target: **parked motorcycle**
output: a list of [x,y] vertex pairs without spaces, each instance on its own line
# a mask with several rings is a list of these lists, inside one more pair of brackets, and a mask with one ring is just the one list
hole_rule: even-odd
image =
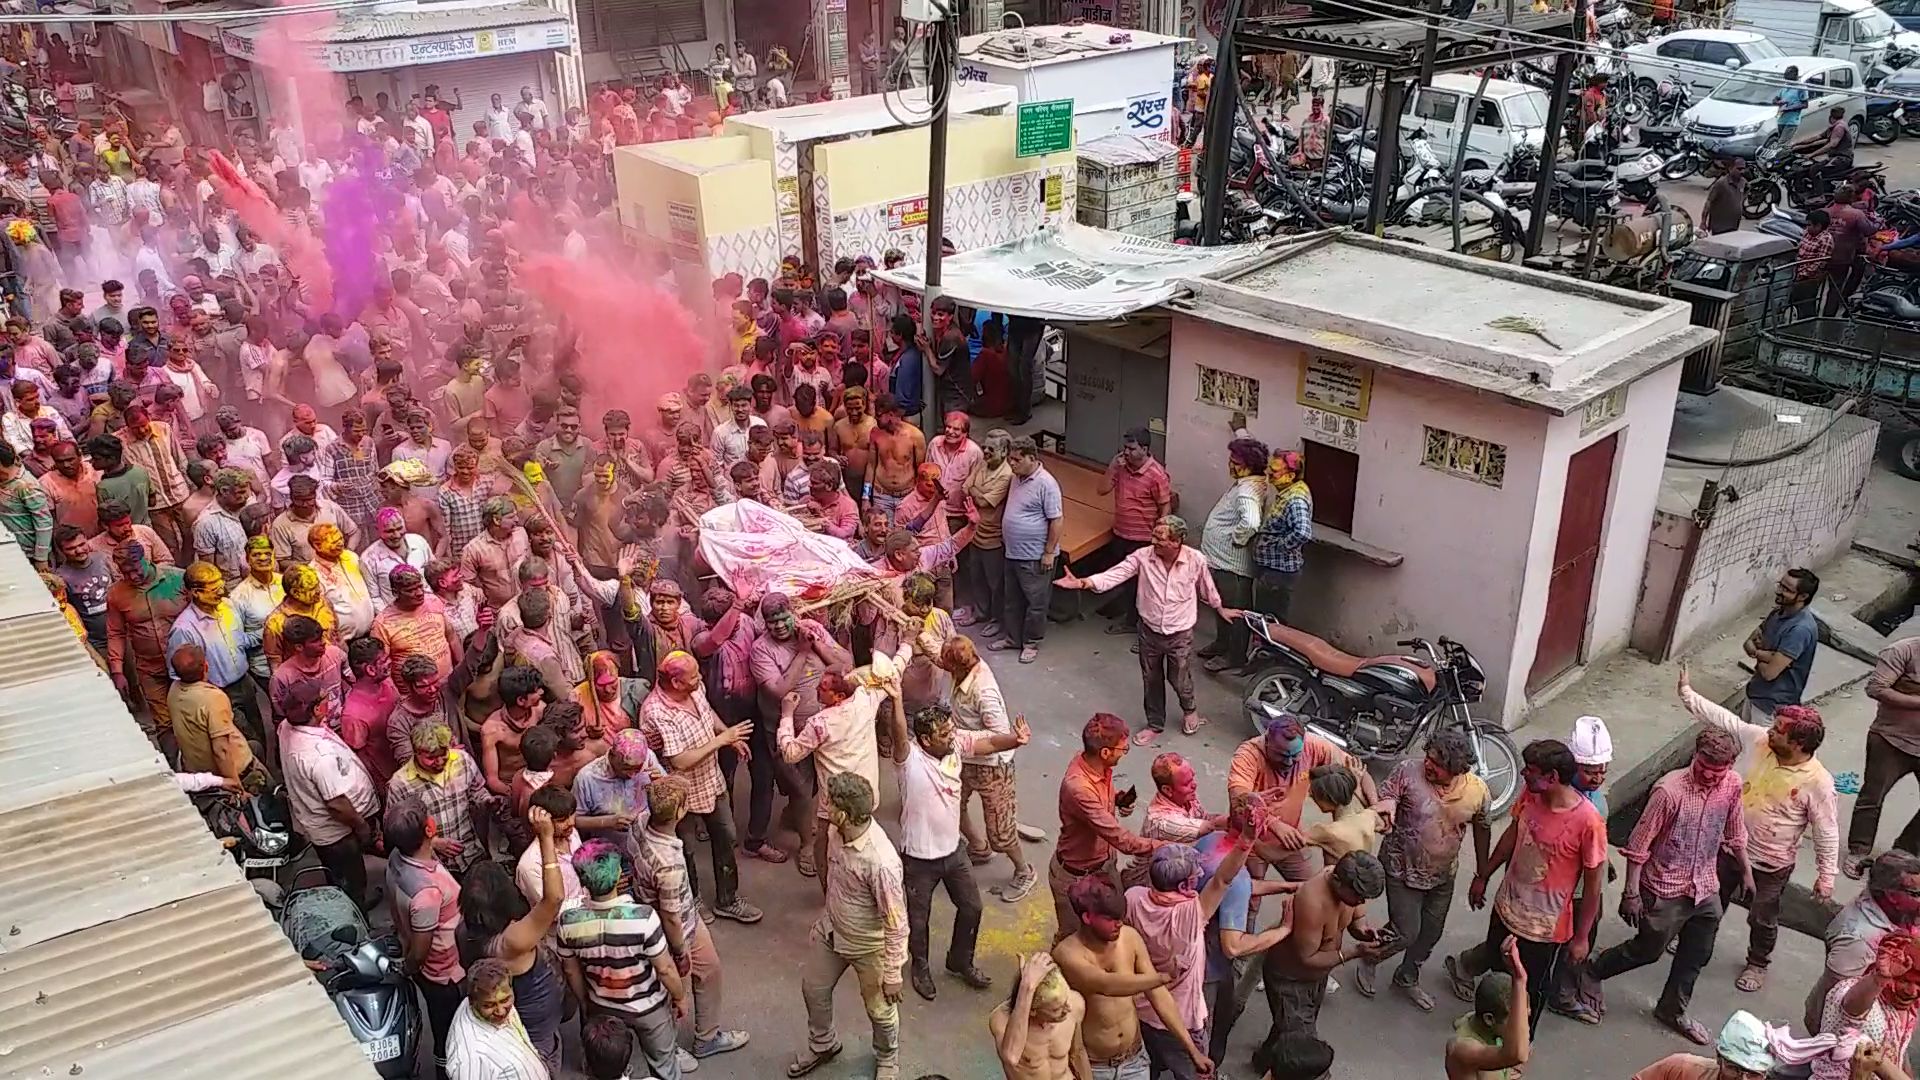
[[1850,184],[1862,189],[1871,189],[1876,197],[1885,193],[1884,164],[1855,165],[1845,170],[1835,169],[1827,160],[1784,148],[1762,152],[1750,171],[1743,202],[1743,214],[1747,220],[1765,218],[1774,207],[1784,203],[1800,210],[1826,206],[1840,185]]
[[1322,639],[1252,611],[1245,615],[1253,634],[1252,674],[1242,703],[1251,723],[1261,731],[1283,712],[1299,715],[1308,729],[1362,759],[1390,761],[1408,756],[1441,730],[1463,730],[1474,749],[1475,771],[1489,787],[1489,815],[1504,815],[1517,797],[1521,786],[1519,753],[1509,734],[1497,724],[1474,716],[1469,707],[1483,698],[1486,672],[1465,647],[1442,636],[1436,645],[1415,637],[1396,644],[1425,654],[1363,657],[1345,653]]
[[330,883],[297,889],[288,896],[281,917],[281,928],[314,973],[377,1074],[384,1078],[412,1077],[424,1025],[412,983],[401,970],[399,940],[391,935],[375,938],[361,911],[345,892]]
[[256,886],[270,903],[275,903],[290,885],[293,868],[309,849],[309,842],[293,828],[289,803],[284,787],[244,796],[209,793],[194,798],[215,837],[228,847],[248,880],[262,883]]
[[1902,104],[1898,99],[1869,98],[1862,121],[1861,134],[1876,145],[1889,145],[1898,139],[1903,132]]

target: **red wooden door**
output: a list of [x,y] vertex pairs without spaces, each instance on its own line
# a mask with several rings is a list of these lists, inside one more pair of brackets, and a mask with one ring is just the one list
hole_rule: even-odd
[[1586,632],[1617,443],[1617,432],[1575,454],[1570,460],[1543,623],[1538,640],[1535,659],[1526,685],[1530,693],[1581,662]]

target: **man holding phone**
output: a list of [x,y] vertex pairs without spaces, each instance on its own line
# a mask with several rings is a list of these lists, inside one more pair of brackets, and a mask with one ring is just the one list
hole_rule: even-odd
[[1116,852],[1147,858],[1165,842],[1139,837],[1118,820],[1132,813],[1138,796],[1135,788],[1115,794],[1113,772],[1130,747],[1127,722],[1112,713],[1096,713],[1083,728],[1083,751],[1074,757],[1063,775],[1059,797],[1060,834],[1049,870],[1049,883],[1058,922],[1054,942],[1059,942],[1079,931],[1081,921],[1068,899],[1069,889],[1080,879],[1097,874],[1117,884]]

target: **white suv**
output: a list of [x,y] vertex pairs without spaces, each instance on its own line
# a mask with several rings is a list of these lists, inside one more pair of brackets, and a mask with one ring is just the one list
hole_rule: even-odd
[[1651,101],[1661,80],[1681,79],[1686,83],[1694,99],[1701,99],[1726,80],[1729,72],[1757,61],[1783,56],[1781,50],[1762,34],[1749,30],[1693,29],[1679,31],[1629,47],[1626,56],[1638,97]]

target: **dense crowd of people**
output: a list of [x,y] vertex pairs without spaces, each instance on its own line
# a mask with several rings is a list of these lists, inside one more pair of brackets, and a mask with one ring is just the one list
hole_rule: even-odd
[[[1183,755],[1159,753],[1138,832],[1113,770],[1131,749],[1165,739],[1170,685],[1188,737],[1201,727],[1191,665],[1228,673],[1249,659],[1243,608],[1287,617],[1314,525],[1301,457],[1229,428],[1230,484],[1192,539],[1146,431],[1127,432],[1099,487],[1114,500],[1110,568],[1083,578],[1064,567],[1061,488],[1033,439],[973,421],[1026,413],[1033,326],[936,301],[923,333],[917,300],[878,282],[898,251],[813,271],[790,258],[772,280],[724,278],[689,305],[706,338],[691,372],[651,402],[593,402],[608,377],[580,347],[580,315],[546,302],[526,267],[541,252],[600,259],[648,291],[661,289],[661,262],[610,239],[607,149],[636,118],[627,93],[603,87],[585,113],[495,102],[463,144],[439,100],[348,102],[340,125],[305,144],[280,121],[215,153],[169,126],[147,138],[116,125],[43,138],[0,176],[5,337],[0,349],[0,517],[182,782],[245,794],[284,785],[297,828],[356,904],[391,917],[428,1016],[439,1074],[467,1080],[535,1080],[560,1074],[563,1018],[576,1015],[588,1075],[676,1077],[749,1041],[726,1008],[712,920],[762,921],[741,883],[741,857],[816,879],[824,900],[799,956],[807,1038],[785,1071],[796,1078],[841,1055],[833,990],[853,970],[880,1080],[900,1077],[902,989],[938,999],[929,920],[937,887],[955,910],[940,974],[970,991],[994,985],[974,957],[987,894],[1016,905],[1046,881],[1058,924],[1053,948],[1027,958],[988,1025],[1006,1076],[1023,1080],[1211,1075],[1258,986],[1272,1016],[1254,1063],[1274,1080],[1321,1078],[1334,1058],[1317,1025],[1338,968],[1371,998],[1380,965],[1415,1009],[1436,1007],[1421,982],[1463,871],[1478,910],[1498,873],[1484,942],[1443,960],[1450,989],[1471,1005],[1443,1051],[1448,1077],[1495,1076],[1525,1065],[1543,1012],[1599,1023],[1606,979],[1676,953],[1658,1017],[1715,1058],[1677,1055],[1640,1073],[1647,1080],[1742,1076],[1810,1060],[1816,1077],[1898,1078],[1920,1005],[1920,861],[1857,848],[1844,869],[1869,883],[1842,914],[1801,1041],[1738,1012],[1716,1036],[1688,1013],[1725,902],[1754,897],[1744,990],[1760,986],[1773,948],[1780,890],[1804,836],[1813,839],[1827,896],[1839,857],[1819,713],[1783,698],[1742,719],[1680,687],[1705,729],[1690,765],[1663,778],[1625,851],[1627,941],[1596,952],[1607,852],[1600,791],[1611,749],[1599,720],[1525,748],[1524,793],[1497,841],[1467,736],[1447,731],[1384,780],[1290,714],[1239,746],[1212,811]],[[982,653],[1033,664],[1043,647],[1054,588],[1111,593],[1112,632],[1136,639],[1143,724],[1095,714],[1059,784],[1059,841],[1043,869],[1024,850],[1046,834],[1021,821],[1015,766],[1031,735]],[[700,554],[701,515],[741,499],[778,509],[872,564],[882,587],[832,610],[816,598],[728,586]],[[1777,632],[1761,628],[1751,650],[1770,678],[1792,669]],[[339,257],[367,205],[385,207],[359,258]],[[1202,605],[1214,611],[1212,644],[1193,648]],[[898,792],[898,824],[877,820],[884,792]],[[738,87],[750,54],[712,73]],[[942,424],[931,436],[912,422],[929,403]]]

